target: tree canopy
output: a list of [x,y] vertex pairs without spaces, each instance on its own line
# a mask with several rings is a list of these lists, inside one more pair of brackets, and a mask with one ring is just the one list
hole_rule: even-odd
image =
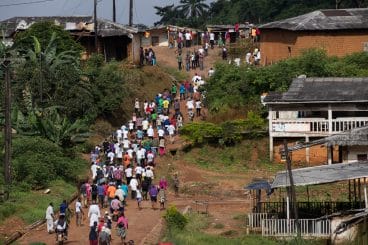
[[156,14],[160,16],[161,20],[156,23],[161,24],[167,24],[186,25],[192,27],[200,27],[206,24],[231,24],[244,22],[248,22],[256,24],[292,17],[316,10],[321,9],[350,8],[357,8],[368,7],[368,2],[364,0],[311,0],[307,1],[303,0],[219,0],[212,2],[209,6],[202,0],[181,0],[178,6],[170,5],[162,7],[154,7],[158,10]]

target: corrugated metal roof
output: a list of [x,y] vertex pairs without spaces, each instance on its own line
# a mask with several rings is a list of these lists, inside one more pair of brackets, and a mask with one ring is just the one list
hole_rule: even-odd
[[[9,37],[13,35],[16,31],[28,29],[32,24],[36,22],[47,21],[52,22],[63,27],[65,30],[72,31],[81,31],[85,29],[90,32],[93,32],[93,16],[38,16],[36,17],[15,17],[1,21],[0,26],[4,29],[5,33],[5,37]],[[132,27],[128,26],[118,23],[103,19],[98,19],[98,34],[102,36],[112,36],[127,35],[130,33],[137,33],[139,29]],[[85,23],[87,25],[81,25],[81,23]]]
[[363,102],[368,102],[368,77],[358,78],[325,77],[327,78],[297,78],[293,80],[289,88],[289,90],[281,95],[276,93],[265,97],[264,102],[267,104],[272,104],[289,102],[313,103],[326,101],[327,102],[345,102],[347,101],[352,102],[356,101]]
[[[301,168],[292,170],[293,178],[295,186],[301,186],[321,184],[331,183],[341,181],[361,178],[368,177],[368,161],[361,161],[363,162],[346,163],[342,163],[329,165],[325,165],[305,168]],[[275,178],[271,186],[273,188],[287,187],[290,186],[289,177],[287,171],[283,171],[278,173],[277,173]]]
[[319,10],[295,17],[273,22],[262,25],[258,28],[263,29],[284,29],[294,31],[306,31],[310,30],[314,31],[321,30],[340,30],[363,29],[368,29],[368,8],[358,8],[354,9],[338,9],[340,10],[333,9]]

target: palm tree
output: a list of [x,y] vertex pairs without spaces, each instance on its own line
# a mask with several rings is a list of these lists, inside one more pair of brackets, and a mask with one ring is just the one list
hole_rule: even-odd
[[209,6],[205,3],[205,0],[180,0],[180,4],[178,7],[178,8],[182,13],[185,16],[195,18],[203,16],[205,12],[209,9]]
[[156,10],[156,15],[160,16],[161,18],[159,21],[154,23],[155,26],[163,24],[163,25],[172,24],[176,24],[176,20],[177,20],[180,14],[180,11],[172,4],[173,5],[168,5],[163,7],[155,6],[154,7]]

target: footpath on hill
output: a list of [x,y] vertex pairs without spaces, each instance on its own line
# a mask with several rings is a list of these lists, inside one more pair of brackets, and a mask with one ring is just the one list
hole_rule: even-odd
[[[195,210],[197,208],[195,201],[201,202],[204,201],[209,202],[208,211],[216,221],[224,224],[224,229],[208,230],[207,232],[215,234],[227,229],[241,229],[241,225],[232,218],[234,214],[243,214],[249,210],[251,201],[248,196],[245,196],[242,189],[249,177],[243,174],[236,174],[224,172],[215,172],[199,168],[194,164],[183,159],[184,153],[176,151],[185,143],[178,134],[175,138],[174,144],[168,143],[166,149],[166,155],[155,159],[156,163],[155,174],[157,178],[155,182],[162,176],[170,177],[174,172],[178,173],[181,187],[195,188],[194,193],[181,193],[179,197],[175,196],[170,185],[167,194],[167,206],[174,205],[181,209],[189,205]],[[138,209],[136,199],[132,200],[128,196],[125,214],[128,219],[129,225],[126,241],[134,240],[135,244],[157,244],[161,235],[163,225],[162,218],[165,210],[152,210],[150,201],[143,201],[141,210]],[[85,217],[82,226],[76,226],[74,216],[70,224],[69,233],[67,244],[86,244],[90,241],[88,237],[89,231],[89,219]],[[26,234],[19,240],[19,244],[28,244],[38,242],[42,242],[46,244],[51,244],[55,243],[55,235],[46,233],[46,225],[42,225]],[[177,62],[174,48],[173,50],[166,47],[159,47],[154,48],[158,61],[158,65],[177,68]],[[209,54],[205,59],[205,69],[200,72],[198,68],[187,73],[189,79],[196,73],[207,78],[207,71],[220,58],[219,53],[219,49],[209,50]],[[221,185],[221,195],[216,195],[202,191],[195,191],[198,184],[207,185]],[[122,244],[116,233],[115,224],[113,221],[112,236],[112,244]],[[184,123],[188,122],[188,118],[185,107],[185,101],[181,101],[180,105],[184,118]],[[76,202],[70,203],[70,208],[74,209]],[[203,120],[199,117],[195,117],[194,121]],[[84,209],[86,215],[89,209]],[[55,203],[55,210],[59,204]],[[194,49],[199,47],[192,47],[190,51]],[[104,209],[101,213],[103,213],[108,209]],[[240,224],[244,222],[240,220]],[[182,51],[185,53],[186,49]]]

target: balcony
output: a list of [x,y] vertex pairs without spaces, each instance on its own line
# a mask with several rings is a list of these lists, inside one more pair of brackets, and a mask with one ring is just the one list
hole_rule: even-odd
[[356,128],[368,125],[368,117],[357,117],[355,118],[341,118],[333,119],[329,120],[324,118],[308,118],[286,119],[275,119],[271,121],[271,125],[270,133],[274,136],[302,136],[306,135],[313,136],[326,136],[332,134],[350,130]]

